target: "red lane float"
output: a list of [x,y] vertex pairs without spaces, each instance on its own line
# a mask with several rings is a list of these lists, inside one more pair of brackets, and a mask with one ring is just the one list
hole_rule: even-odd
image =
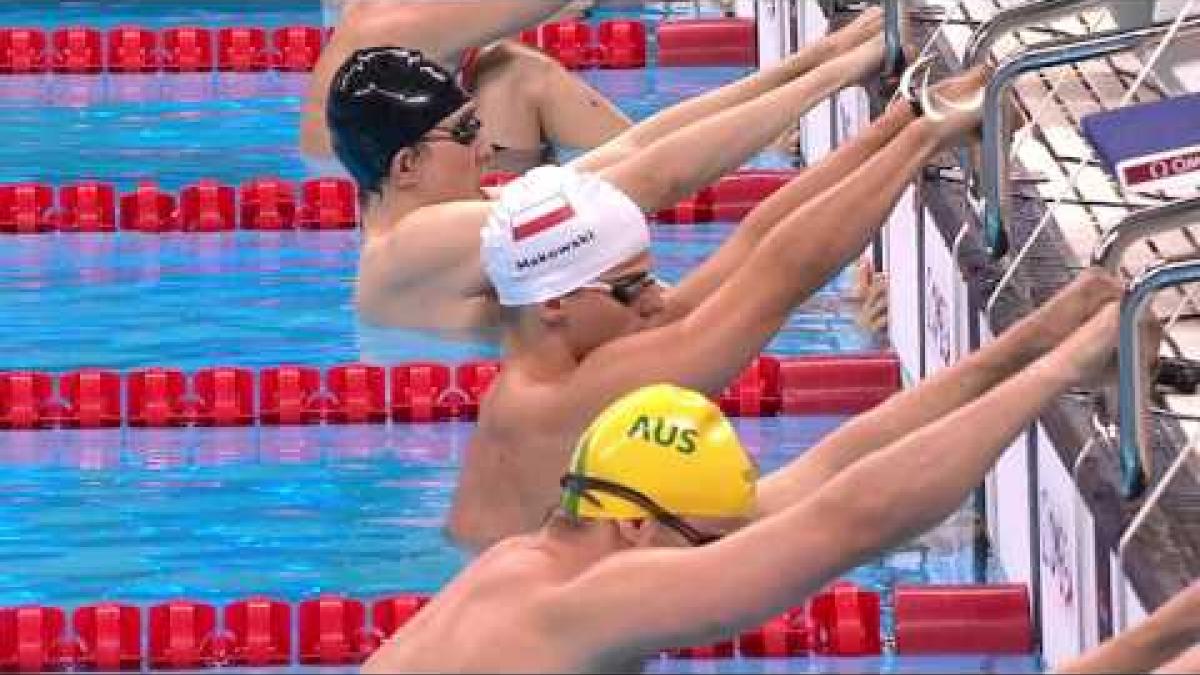
[[[415,617],[430,600],[429,595],[399,594],[367,602],[345,595],[325,594],[295,604],[263,596],[236,600],[222,608],[184,598],[149,606],[144,623],[141,607],[111,602],[82,606],[71,614],[72,635],[67,634],[66,614],[61,608],[42,606],[0,607],[0,671],[102,670],[191,669],[221,666],[350,665],[362,662],[384,640]],[[896,591],[896,647],[901,654],[1029,654],[1033,645],[1026,586],[1003,584],[984,586],[897,586]],[[682,658],[788,657],[815,654],[843,656],[879,655],[882,647],[879,594],[839,581],[807,602],[734,637],[711,644],[670,650],[667,654]],[[295,627],[296,653],[291,647]]]
[[141,612],[138,607],[114,603],[105,603],[97,605],[85,606],[75,610],[72,616],[72,624],[79,643],[78,665],[89,670],[109,671],[130,670],[140,670],[142,661],[141,626]]
[[801,656],[811,654],[817,629],[813,622],[808,604],[803,607],[792,610],[766,622],[756,629],[742,633],[737,640],[740,653],[743,657],[770,658]]
[[119,229],[152,233],[159,233],[179,230],[179,225],[176,196],[161,189],[154,182],[140,182],[134,191],[121,196],[119,202]]
[[406,422],[432,422],[448,419],[451,415],[451,409],[445,398],[451,386],[451,373],[449,365],[434,363],[418,362],[401,364],[392,368],[391,373],[392,416],[394,420]]
[[[30,28],[0,28],[0,73],[39,73],[49,68],[58,73],[211,72],[261,72],[272,69],[284,72],[311,71],[331,30],[311,25],[297,25],[270,29],[252,26],[230,26],[214,28],[195,26],[170,27],[157,32],[138,26],[119,26],[106,30],[83,26],[71,26],[44,31]],[[593,25],[580,21],[552,22],[522,32],[518,39],[547,53],[568,68],[644,68],[647,62],[647,24],[635,19],[611,19]],[[663,65],[723,65],[752,66],[756,63],[754,22],[742,19],[715,18],[663,22],[657,26],[658,62]]]
[[295,228],[296,204],[294,189],[291,183],[275,178],[258,178],[242,184],[239,192],[240,224],[243,229],[258,230],[284,230]]
[[[119,195],[110,183],[90,180],[63,185],[56,194],[54,186],[38,183],[0,184],[0,233],[25,234],[57,231],[98,233],[124,230],[153,233],[180,231],[202,233],[244,230],[288,230],[298,228],[321,230],[352,229],[357,226],[358,210],[356,187],[352,181],[343,178],[321,177],[302,181],[299,186],[277,177],[265,176],[249,180],[236,187],[205,178],[182,188],[177,196],[160,188],[154,182],[141,181],[129,192]],[[742,218],[760,202],[784,186],[797,174],[793,171],[752,170],[730,174],[675,205],[652,215],[660,224],[690,224],[716,220],[735,221]],[[483,185],[500,186],[515,178],[513,174],[500,173],[483,176]]]
[[323,36],[320,28],[313,26],[290,26],[277,29],[272,33],[272,44],[274,48],[272,63],[275,69],[282,71],[301,72],[310,70],[315,66],[322,48]]
[[291,662],[292,616],[291,606],[283,601],[265,597],[256,597],[234,602],[226,607],[223,614],[224,626],[230,637],[229,663],[236,665],[257,667],[287,665]]
[[0,73],[9,74],[25,74],[43,72],[46,67],[46,59],[45,55],[46,43],[45,33],[36,29],[10,28],[0,28]]
[[123,73],[138,73],[155,72],[162,66],[158,33],[139,26],[119,26],[108,31],[106,38],[107,50],[107,67],[110,72]]
[[999,654],[1028,654],[1033,652],[1033,635],[1028,590],[1022,583],[986,585],[898,586],[895,591],[895,623],[897,652],[904,655],[974,653]]
[[186,388],[185,375],[178,369],[151,368],[129,372],[127,376],[127,399],[126,418],[129,425],[136,427],[168,427],[182,425],[185,421],[184,395]]
[[62,375],[59,380],[59,391],[65,405],[62,416],[62,427],[94,428],[117,427],[122,424],[122,415],[120,394],[121,380],[120,374],[113,371],[94,369],[87,369]]
[[53,211],[54,194],[51,186],[35,183],[19,183],[15,184],[0,185],[0,231],[16,234],[25,234],[49,232],[53,230],[57,219]]
[[876,655],[882,653],[882,641],[880,629],[880,598],[878,593],[864,590],[851,583],[838,582],[828,591],[814,597],[810,605],[810,612],[818,629],[813,646],[815,653],[839,656],[857,656]]
[[331,403],[324,416],[325,420],[334,423],[379,423],[388,419],[388,409],[385,390],[385,371],[383,367],[361,364],[349,364],[330,367],[327,376],[327,381]]
[[51,39],[52,44],[51,63],[52,71],[60,73],[85,74],[95,74],[103,71],[103,35],[99,30],[83,27],[68,27],[53,31]]
[[216,623],[217,611],[212,605],[185,600],[174,600],[148,608],[148,656],[149,666],[154,669],[185,669],[202,667],[223,659],[224,655],[216,650]]
[[733,656],[735,651],[745,657],[783,657],[816,654],[843,656],[858,656],[881,654],[882,642],[879,594],[846,582],[838,582],[828,589],[815,595],[804,605],[796,607],[752,630],[744,632],[733,639],[707,645],[671,650],[666,654],[680,658],[723,658]]
[[246,72],[260,72],[270,69],[272,59],[268,53],[266,32],[263,28],[241,27],[224,27],[217,30],[217,69],[223,71]]
[[34,429],[46,424],[46,411],[52,395],[52,378],[47,373],[23,372],[0,372],[0,429]]
[[361,663],[378,644],[366,627],[367,614],[363,602],[346,597],[334,595],[324,595],[318,598],[301,602],[299,606],[298,649],[298,661],[303,664],[336,665]]
[[756,358],[720,396],[718,402],[726,415],[755,417],[776,415],[779,411],[781,394],[779,374],[780,370],[780,361],[775,357],[761,356]]
[[281,366],[262,370],[259,375],[260,390],[259,395],[260,407],[259,418],[262,423],[274,425],[283,424],[308,424],[321,420],[322,412],[317,400],[321,377],[320,369],[304,366]]
[[[246,368],[219,366],[200,369],[190,376],[173,368],[136,369],[127,373],[84,368],[57,376],[38,372],[0,371],[0,429],[30,429],[60,427],[99,428],[127,424],[134,427],[227,426],[334,423],[431,422],[452,419],[471,420],[477,416],[480,403],[497,376],[501,365],[494,361],[475,361],[452,365],[427,362],[402,363],[388,368],[363,364],[342,364],[326,369],[294,365],[272,366],[256,372]],[[893,354],[779,357],[767,355],[758,356],[717,399],[725,413],[734,416],[862,412],[899,389],[899,366]]]
[[595,61],[592,30],[588,24],[580,21],[566,21],[543,24],[538,29],[538,45],[543,51],[556,59],[566,68],[575,70],[592,66]]
[[96,233],[103,232],[114,232],[117,228],[115,191],[112,185],[93,180],[61,186],[58,197],[60,207],[57,213],[57,223],[59,231]]
[[647,40],[646,27],[643,22],[634,20],[607,20],[599,24],[597,34],[598,43],[597,64],[600,68],[621,69],[644,68],[647,62]]
[[323,230],[352,229],[358,224],[356,185],[351,180],[331,178],[317,178],[304,181],[301,185],[301,196],[302,202],[297,213],[297,225],[302,228]]
[[757,62],[756,27],[752,19],[721,18],[717,19],[689,19],[664,21],[658,27],[658,65],[663,66],[754,66]]
[[70,650],[65,635],[65,615],[62,609],[51,607],[26,606],[11,608],[0,607],[0,671],[37,672],[60,670],[64,654],[69,660]]
[[842,414],[859,412],[873,407],[897,391],[901,385],[899,361],[891,354],[868,354],[837,357],[799,357],[781,361],[780,374],[781,409],[784,414]]
[[182,189],[180,196],[179,222],[183,230],[193,232],[213,232],[230,231],[234,229],[236,220],[235,212],[235,191],[233,187],[220,184],[213,180],[205,179]]
[[212,36],[208,29],[201,27],[176,27],[165,29],[162,34],[163,54],[162,66],[165,71],[182,73],[212,71],[215,65]]

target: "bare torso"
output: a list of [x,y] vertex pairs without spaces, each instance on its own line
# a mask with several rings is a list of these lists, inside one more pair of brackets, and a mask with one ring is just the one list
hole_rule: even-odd
[[405,626],[388,639],[363,667],[364,673],[429,672],[641,672],[643,659],[639,657],[608,662],[590,656],[582,638],[571,634],[569,627],[551,625],[543,592],[569,581],[582,570],[569,570],[533,536],[512,538],[486,551]]
[[570,453],[581,429],[556,411],[553,399],[557,388],[552,384],[534,384],[511,368],[500,376],[481,404],[478,424],[463,457],[455,496],[447,524],[448,533],[461,545],[477,551],[513,534],[530,532],[540,527],[554,503],[559,490],[558,482],[567,465]]

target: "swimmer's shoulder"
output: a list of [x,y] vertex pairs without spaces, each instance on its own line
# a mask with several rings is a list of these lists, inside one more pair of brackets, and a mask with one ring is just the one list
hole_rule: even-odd
[[396,221],[393,231],[422,226],[472,224],[479,228],[484,225],[493,205],[491,200],[482,198],[475,200],[458,200],[420,207],[406,214]]

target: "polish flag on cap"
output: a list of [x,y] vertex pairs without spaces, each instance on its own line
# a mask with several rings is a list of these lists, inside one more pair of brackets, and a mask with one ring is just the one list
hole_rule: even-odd
[[515,242],[521,241],[550,229],[575,217],[575,212],[568,200],[561,194],[556,194],[538,203],[532,204],[515,215],[512,235]]

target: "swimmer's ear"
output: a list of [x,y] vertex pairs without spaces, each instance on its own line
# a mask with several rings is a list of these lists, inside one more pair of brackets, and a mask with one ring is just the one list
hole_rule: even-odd
[[557,298],[544,301],[538,305],[538,318],[548,327],[560,327],[565,324],[566,316],[563,310],[563,304],[561,299]]
[[390,175],[392,182],[401,187],[409,187],[417,182],[417,161],[419,157],[416,148],[402,148],[393,156],[390,169]]

